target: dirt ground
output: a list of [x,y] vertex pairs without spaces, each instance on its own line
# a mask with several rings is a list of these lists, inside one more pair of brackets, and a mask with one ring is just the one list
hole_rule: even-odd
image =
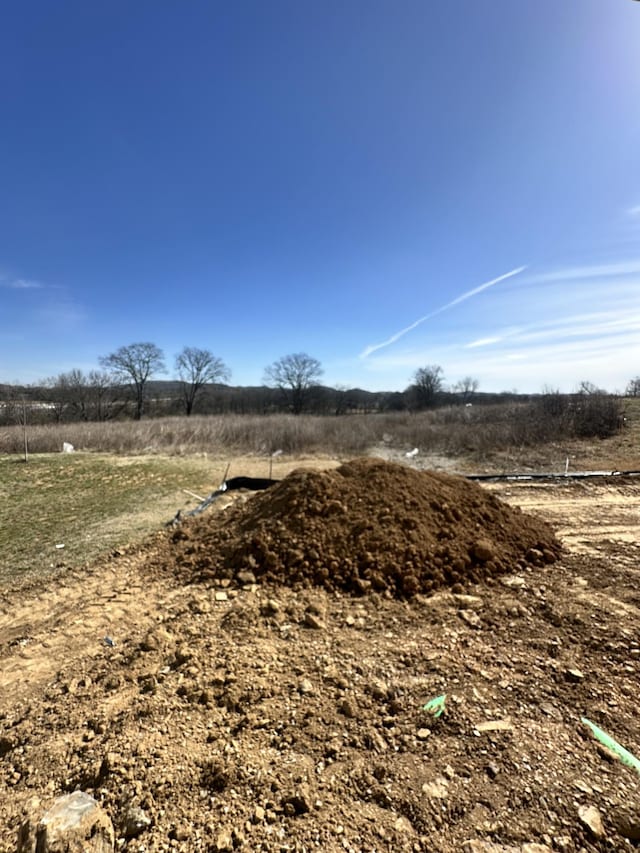
[[[147,546],[125,549],[84,570],[71,570],[3,597],[0,607],[0,850],[13,851],[22,816],[35,796],[40,814],[59,795],[79,788],[94,795],[115,823],[118,849],[129,851],[472,851],[619,851],[637,848],[640,837],[640,776],[601,747],[580,721],[586,716],[639,757],[640,610],[639,479],[487,484],[484,491],[551,523],[564,548],[559,562],[519,562],[484,580],[401,599],[368,588],[360,595],[314,586],[300,590],[245,575],[243,584],[216,575],[198,580],[162,568],[169,532],[163,531]],[[214,504],[209,513],[222,527],[237,505],[257,498],[233,492]],[[445,712],[437,719],[422,706],[446,693]]]

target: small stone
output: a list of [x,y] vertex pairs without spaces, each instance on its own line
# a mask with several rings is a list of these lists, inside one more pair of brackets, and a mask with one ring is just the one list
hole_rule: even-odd
[[356,713],[355,707],[351,701],[347,698],[342,698],[338,703],[337,708],[339,713],[343,714],[346,718],[351,718],[355,717]]
[[373,698],[379,701],[386,701],[389,697],[390,692],[389,690],[389,686],[384,680],[376,679],[369,684],[368,688],[369,692]]
[[512,589],[524,589],[526,586],[526,582],[524,577],[520,575],[512,575],[501,578],[502,585],[506,586]]
[[313,802],[309,786],[307,783],[301,783],[293,794],[284,799],[283,804],[286,810],[287,806],[293,809],[293,814],[297,815],[306,814],[311,810]]
[[448,797],[448,783],[446,779],[442,777],[438,777],[432,782],[427,782],[422,785],[422,791],[428,798],[445,799]]
[[218,853],[226,853],[233,850],[233,837],[231,831],[224,829],[217,834],[214,844],[214,850]]
[[545,561],[543,552],[540,550],[535,548],[531,548],[526,552],[525,557],[527,561],[536,565],[540,565]]
[[214,594],[214,600],[217,602],[224,602],[228,601],[228,597],[229,597],[227,592],[223,590],[216,590]]
[[545,714],[553,719],[558,721],[562,720],[562,715],[561,711],[550,703],[545,701],[540,703],[540,710]]
[[304,618],[304,626],[311,629],[322,630],[326,628],[325,623],[320,619],[318,615],[310,611],[306,611]]
[[596,743],[596,750],[600,756],[610,763],[615,764],[619,761],[618,756],[611,750],[603,744],[599,743]]
[[415,831],[410,821],[404,816],[400,816],[395,820],[394,825],[394,829],[398,832],[414,835]]
[[190,832],[189,828],[184,824],[177,824],[170,830],[169,834],[169,838],[180,841],[184,841],[188,840],[190,836]]
[[553,849],[544,844],[530,842],[523,844],[521,849],[522,853],[553,853]]
[[513,730],[513,724],[507,720],[492,720],[478,723],[473,727],[479,732],[508,731]]
[[583,680],[585,677],[584,673],[580,670],[576,668],[571,668],[564,671],[566,672],[564,674],[567,680],[573,683],[577,683]]
[[427,740],[431,734],[431,730],[428,728],[421,728],[417,730],[416,736],[418,740]]
[[467,594],[457,593],[453,596],[456,602],[462,610],[471,609],[478,609],[484,607],[484,602],[481,597]]
[[300,683],[298,688],[300,693],[304,695],[313,694],[314,690],[312,682],[308,679],[303,679]]
[[248,570],[241,570],[236,573],[236,579],[237,583],[243,586],[248,586],[256,583],[256,576],[252,571]]
[[261,615],[269,617],[269,616],[273,616],[280,612],[281,607],[278,601],[270,597],[260,608]]
[[488,775],[490,779],[495,779],[499,774],[499,768],[497,764],[491,761],[485,768]]
[[135,838],[151,826],[152,821],[143,809],[132,805],[125,814],[122,826],[122,835],[126,838]]
[[480,618],[476,612],[472,610],[459,610],[458,613],[459,617],[464,621],[471,627],[475,629],[480,628],[482,623]]
[[253,813],[253,823],[260,823],[264,821],[265,817],[265,809],[261,806],[256,806]]
[[589,830],[595,838],[604,838],[605,833],[600,814],[597,808],[593,806],[581,806],[578,810],[578,816],[580,820]]

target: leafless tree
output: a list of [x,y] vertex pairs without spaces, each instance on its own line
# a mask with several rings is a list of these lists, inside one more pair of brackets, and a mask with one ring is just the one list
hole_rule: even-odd
[[70,391],[67,373],[56,376],[49,377],[43,380],[40,384],[43,390],[43,402],[52,414],[56,423],[60,423],[64,419],[65,413],[70,409]]
[[231,372],[222,359],[213,355],[209,350],[192,347],[185,347],[175,358],[175,367],[181,383],[182,401],[187,416],[191,415],[197,395],[205,384],[226,381],[230,378]]
[[315,385],[324,372],[320,362],[306,353],[295,353],[280,358],[265,369],[264,378],[265,384],[278,388],[286,395],[288,403],[294,415],[300,414],[303,409],[311,387]]
[[629,381],[626,390],[626,395],[629,396],[636,397],[640,396],[640,376],[637,376]]
[[437,398],[443,387],[443,369],[438,365],[430,365],[418,369],[413,376],[413,380],[410,390],[414,398],[418,408],[429,408],[436,404]]
[[585,395],[602,395],[606,394],[606,391],[597,387],[595,384],[589,381],[584,380],[579,383],[577,391],[578,394]]
[[107,371],[91,370],[87,377],[87,419],[101,421],[109,420],[117,415],[124,406],[124,402],[116,400],[116,382],[114,376]]
[[452,391],[461,395],[464,403],[468,402],[469,400],[478,389],[480,381],[470,376],[466,376],[452,386]]
[[135,419],[139,421],[144,411],[145,387],[152,374],[165,371],[164,354],[154,343],[144,342],[121,347],[113,353],[99,358],[101,366],[110,371],[119,379],[131,385],[134,393],[135,403]]

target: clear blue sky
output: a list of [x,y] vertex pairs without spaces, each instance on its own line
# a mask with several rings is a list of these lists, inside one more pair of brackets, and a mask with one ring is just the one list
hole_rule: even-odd
[[30,382],[74,368],[97,368],[98,358],[125,344],[151,340],[165,351],[169,366],[183,345],[206,347],[228,363],[236,384],[260,384],[265,366],[286,353],[305,351],[324,363],[326,383],[380,390],[404,389],[418,366],[440,364],[448,384],[472,375],[484,390],[573,390],[582,379],[619,391],[640,371],[640,3],[629,0],[434,2],[423,0],[247,0],[190,2],[28,0],[5,5],[0,30],[0,382]]

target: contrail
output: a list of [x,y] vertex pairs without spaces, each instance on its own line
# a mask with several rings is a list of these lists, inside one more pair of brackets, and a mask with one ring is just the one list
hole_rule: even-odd
[[378,344],[367,346],[360,355],[360,358],[366,358],[374,352],[395,342],[412,330],[427,320],[436,316],[456,305],[461,303],[496,284],[520,273],[526,269],[526,266],[521,266],[462,294],[451,301],[430,313],[420,318],[405,328],[394,334],[386,340]]

